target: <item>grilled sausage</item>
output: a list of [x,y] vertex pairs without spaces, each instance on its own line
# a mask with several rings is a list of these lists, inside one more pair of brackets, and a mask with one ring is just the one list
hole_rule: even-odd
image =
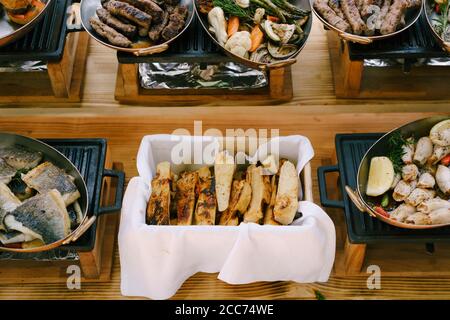
[[152,21],[152,17],[146,13],[124,2],[116,1],[110,1],[106,3],[106,9],[113,15],[127,19],[130,21],[135,23],[141,27],[149,29]]
[[350,26],[344,19],[340,17],[329,7],[328,2],[327,0],[317,0],[313,3],[314,7],[325,20],[338,29],[345,32],[350,32],[351,30]]
[[344,14],[352,29],[354,34],[358,35],[362,34],[365,30],[366,26],[360,15],[360,14],[354,0],[341,0],[341,7]]
[[132,42],[127,38],[114,29],[108,26],[95,17],[93,17],[89,20],[93,29],[101,36],[105,38],[113,45],[126,48],[131,46]]
[[163,13],[164,12],[161,8],[161,7],[151,0],[119,0],[119,1],[127,3],[152,16],[152,19],[154,23],[158,23],[162,21]]
[[101,7],[99,7],[96,11],[97,15],[101,22],[113,28],[128,38],[133,38],[136,34],[137,30],[135,26],[123,22],[113,16],[105,9]]

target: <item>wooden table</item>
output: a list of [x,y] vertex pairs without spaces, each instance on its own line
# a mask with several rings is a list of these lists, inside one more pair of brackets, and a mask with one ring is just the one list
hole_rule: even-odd
[[[203,129],[214,128],[224,131],[228,128],[279,128],[281,135],[300,134],[309,137],[315,149],[316,156],[312,162],[315,199],[318,203],[317,177],[315,173],[318,166],[334,162],[334,137],[336,133],[385,131],[412,120],[438,113],[450,113],[448,103],[443,102],[365,101],[335,100],[324,32],[316,23],[312,36],[293,71],[294,75],[295,97],[291,103],[281,106],[251,107],[246,106],[224,107],[158,107],[154,108],[119,106],[113,99],[116,64],[112,52],[91,42],[84,92],[84,101],[80,104],[68,104],[63,108],[56,109],[49,105],[37,105],[38,108],[24,108],[20,106],[8,106],[0,110],[0,130],[15,132],[39,138],[66,137],[103,137],[108,139],[113,161],[122,162],[128,179],[136,175],[136,153],[142,136],[157,133],[169,133],[178,128],[193,130],[193,120],[203,120]],[[415,299],[432,298],[450,298],[450,278],[434,278],[382,277],[382,290],[368,290],[366,286],[367,276],[339,276],[333,273],[328,283],[303,285],[289,282],[261,283],[235,286],[228,285],[218,280],[216,274],[197,274],[186,282],[174,298],[179,299],[233,299],[237,298],[262,299],[314,299],[317,289],[328,299],[393,298]],[[62,299],[122,299],[120,291],[120,264],[116,250],[111,282],[83,284],[81,290],[70,291],[63,285],[36,284],[32,285],[0,285],[0,299]],[[337,226],[337,256],[341,254],[343,242],[343,213],[338,210],[327,210]]]

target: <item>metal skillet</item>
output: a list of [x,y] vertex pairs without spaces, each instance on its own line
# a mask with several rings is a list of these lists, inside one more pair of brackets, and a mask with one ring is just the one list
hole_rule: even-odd
[[[310,34],[311,29],[312,25],[312,16],[311,13],[306,23],[302,27],[305,34],[303,39],[298,47],[297,51],[291,56],[288,59],[282,60],[268,64],[266,63],[255,62],[250,60],[234,54],[222,47],[213,34],[209,30],[209,25],[207,15],[200,13],[199,6],[200,8],[199,0],[194,0],[196,13],[199,20],[205,31],[216,45],[224,51],[226,55],[230,56],[238,62],[243,64],[251,68],[258,69],[268,69],[279,68],[294,64],[297,61],[296,58],[303,49]],[[294,0],[289,2],[293,3],[292,4],[304,10],[311,11],[311,6],[309,0]]]
[[25,25],[20,25],[10,21],[3,9],[0,15],[0,47],[4,46],[21,38],[26,34],[33,29],[33,28],[43,17],[48,9],[50,4],[54,0],[41,0],[41,2],[45,4],[45,6],[38,15]]
[[416,137],[428,136],[431,129],[434,125],[449,118],[448,116],[434,116],[409,123],[391,131],[383,136],[374,144],[370,148],[366,153],[360,163],[357,176],[357,189],[355,190],[348,186],[345,189],[351,200],[361,212],[365,212],[374,217],[384,222],[397,227],[409,229],[426,229],[437,228],[449,225],[450,224],[420,225],[402,223],[384,216],[375,211],[368,203],[368,196],[365,194],[367,185],[369,172],[370,162],[373,157],[382,156],[386,156],[387,152],[389,149],[388,142],[392,135],[400,132],[403,137],[409,137],[413,135]]
[[79,226],[66,237],[55,242],[34,248],[21,249],[4,247],[0,245],[0,251],[17,252],[25,253],[47,251],[72,242],[77,240],[95,222],[96,216],[88,217],[88,193],[86,185],[81,175],[75,166],[61,153],[52,147],[40,141],[24,136],[8,133],[0,133],[0,147],[19,145],[31,151],[42,152],[43,156],[43,161],[49,161],[58,167],[64,170],[68,174],[75,178],[74,182],[81,196],[78,200],[83,217]]
[[440,34],[437,33],[433,25],[433,19],[434,19],[433,15],[436,15],[433,10],[430,4],[434,3],[434,1],[432,0],[423,0],[423,10],[425,13],[425,17],[433,35],[442,48],[448,53],[450,53],[450,42],[444,40]]
[[402,28],[392,33],[384,35],[365,36],[357,35],[343,31],[339,29],[332,25],[327,21],[314,9],[313,4],[314,0],[311,0],[311,6],[313,11],[316,16],[324,25],[328,29],[333,31],[337,33],[340,38],[344,40],[365,45],[370,44],[375,41],[382,40],[395,36],[411,27],[419,18],[421,14],[422,10],[422,4],[420,7],[408,9],[405,16],[405,26]]
[[177,39],[189,26],[194,16],[194,9],[193,0],[181,0],[180,5],[186,6],[188,10],[188,14],[185,25],[181,32],[173,38],[163,43],[146,47],[140,48],[125,48],[113,45],[109,43],[103,38],[97,34],[90,24],[89,19],[94,16],[96,16],[96,12],[97,8],[101,7],[101,0],[81,0],[80,5],[81,17],[81,21],[84,29],[87,31],[90,36],[100,43],[108,47],[119,51],[131,53],[137,56],[142,56],[159,53],[166,51],[169,47],[170,43]]

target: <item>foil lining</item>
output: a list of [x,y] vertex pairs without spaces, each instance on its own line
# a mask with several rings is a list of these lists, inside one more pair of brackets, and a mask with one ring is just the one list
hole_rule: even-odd
[[235,90],[260,88],[268,85],[268,80],[265,72],[247,67],[243,65],[232,62],[226,62],[228,63],[206,64],[195,63],[191,64],[185,63],[145,63],[139,64],[139,69],[141,85],[144,89],[221,89],[231,89]]
[[0,72],[38,72],[47,70],[47,65],[45,62],[39,61],[26,61],[24,62],[8,62],[0,63]]
[[25,253],[3,252],[0,253],[0,260],[17,260],[47,261],[78,261],[79,259],[78,253],[74,250],[53,249],[55,250],[33,253]]
[[[364,66],[369,67],[386,67],[403,66],[405,63],[405,59],[364,59]],[[420,58],[422,59],[417,59],[411,63],[411,66],[417,67],[424,66],[450,66],[450,58]]]

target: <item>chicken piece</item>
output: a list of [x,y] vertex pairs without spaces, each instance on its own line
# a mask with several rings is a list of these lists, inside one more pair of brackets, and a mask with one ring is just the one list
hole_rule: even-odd
[[222,212],[228,208],[230,196],[233,177],[236,167],[234,160],[234,157],[230,155],[227,151],[223,151],[218,153],[215,159],[214,169],[215,175],[215,180],[216,184],[215,186],[218,205],[218,210]]
[[414,162],[421,165],[424,165],[427,160],[432,156],[433,150],[433,144],[430,138],[428,137],[423,137],[419,139],[417,143],[416,148],[413,159]]
[[402,204],[399,206],[391,212],[390,213],[390,218],[397,221],[401,222],[405,222],[405,221],[408,217],[416,212],[416,210],[413,206],[405,204]]
[[428,189],[433,188],[436,182],[435,183],[435,179],[429,172],[425,172],[420,175],[417,185],[418,188],[423,188]]
[[27,173],[22,179],[29,187],[36,190],[42,194],[54,189],[58,190],[62,196],[67,207],[81,197],[81,195],[76,186],[73,177],[69,176],[65,171],[59,168],[50,162],[45,162],[43,163]]
[[434,190],[425,189],[421,188],[415,188],[411,193],[405,200],[406,203],[415,207],[419,205],[421,203],[427,200],[434,198],[436,193]]
[[341,7],[344,14],[352,29],[354,34],[359,35],[361,35],[366,30],[366,26],[363,20],[362,19],[354,0],[341,0]]
[[416,181],[406,182],[402,179],[396,186],[394,189],[393,194],[393,199],[398,202],[404,201],[411,193],[415,188],[416,186]]
[[428,213],[443,208],[450,208],[450,201],[445,200],[437,197],[437,198],[430,199],[423,202],[419,204],[417,208],[419,212]]
[[429,214],[429,218],[431,219],[431,223],[434,224],[450,224],[450,208],[446,207],[442,207],[444,208],[440,208],[433,211]]
[[299,184],[299,180],[296,169],[293,163],[289,161],[285,161],[280,170],[280,174],[278,188],[274,210],[274,219],[281,224],[286,225],[292,223],[298,208],[298,200]]
[[436,164],[446,156],[450,154],[450,146],[442,146],[434,145],[433,152],[432,156],[428,159],[427,163],[431,165],[435,165]]
[[335,13],[328,3],[328,0],[316,0],[312,3],[315,9],[325,20],[338,29],[345,32],[350,32],[351,28],[349,24],[346,20]]
[[214,225],[216,217],[216,206],[215,189],[212,177],[210,171],[209,167],[204,167],[198,170],[198,192],[199,194],[197,202],[196,209],[194,215],[194,221],[196,225]]
[[411,181],[416,180],[419,174],[419,170],[417,166],[414,164],[411,164],[403,166],[402,171],[402,176],[403,180],[407,182]]
[[244,222],[248,222],[259,223],[263,216],[262,205],[263,205],[265,190],[263,177],[262,172],[262,167],[257,167],[254,165],[252,165],[247,169],[251,180],[252,196],[250,206],[246,213],[244,215]]
[[170,225],[170,205],[171,201],[170,182],[171,177],[170,162],[160,162],[157,166],[156,174],[151,183],[152,188],[152,192],[149,200],[146,215],[146,223],[150,225]]
[[178,225],[192,225],[196,195],[195,190],[197,184],[198,178],[198,172],[185,172],[177,182],[177,193],[176,197],[177,201],[176,205],[177,207],[177,213]]
[[429,216],[426,214],[420,212],[416,212],[407,217],[405,222],[410,224],[421,225],[431,225],[432,223],[432,222]]
[[440,190],[446,195],[450,195],[450,170],[447,166],[439,165],[437,169],[435,178]]

